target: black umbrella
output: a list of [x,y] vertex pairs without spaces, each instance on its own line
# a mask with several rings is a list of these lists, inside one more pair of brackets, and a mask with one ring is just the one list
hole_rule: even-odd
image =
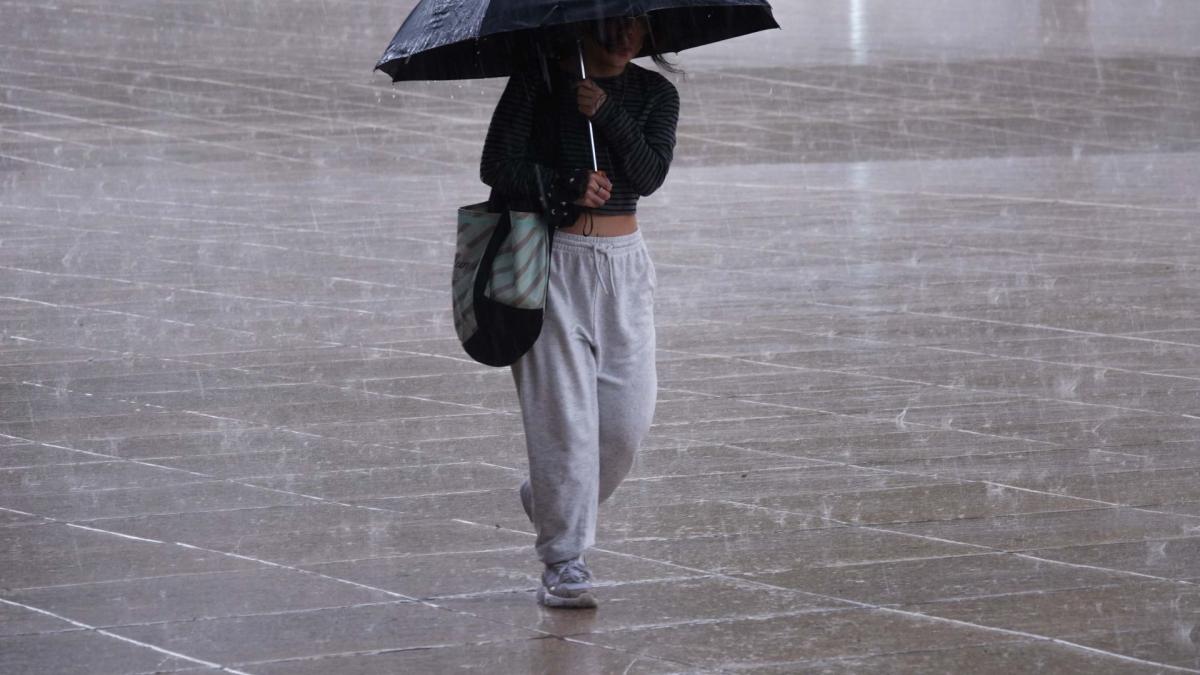
[[376,67],[391,76],[393,81],[470,79],[509,76],[537,53],[544,30],[567,24],[610,18],[648,15],[650,30],[641,56],[670,53],[776,27],[768,0],[420,0],[396,34]]

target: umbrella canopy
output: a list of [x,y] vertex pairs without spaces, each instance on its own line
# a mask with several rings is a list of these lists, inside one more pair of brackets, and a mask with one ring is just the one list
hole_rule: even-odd
[[651,30],[640,56],[671,53],[779,26],[773,18],[768,0],[421,0],[400,28],[375,68],[389,74],[393,81],[470,79],[509,76],[535,53],[546,31],[566,24],[610,18],[648,15]]

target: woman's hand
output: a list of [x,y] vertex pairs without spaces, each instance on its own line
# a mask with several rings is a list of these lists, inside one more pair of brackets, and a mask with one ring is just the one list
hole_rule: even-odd
[[604,205],[611,197],[612,184],[602,171],[590,171],[588,175],[587,183],[584,194],[573,202],[577,205],[589,208],[597,208]]
[[607,94],[596,83],[589,79],[584,79],[576,84],[577,98],[577,105],[580,113],[589,119],[594,117],[607,99]]

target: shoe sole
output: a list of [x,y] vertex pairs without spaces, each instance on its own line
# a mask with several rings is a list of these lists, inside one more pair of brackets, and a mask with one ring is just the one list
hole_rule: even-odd
[[554,608],[596,608],[598,604],[596,599],[589,591],[585,591],[576,596],[570,597],[556,595],[549,592],[543,587],[538,589],[537,598],[539,603],[545,607]]

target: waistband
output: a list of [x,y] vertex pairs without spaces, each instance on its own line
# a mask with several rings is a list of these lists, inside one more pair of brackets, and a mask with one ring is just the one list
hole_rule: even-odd
[[601,251],[611,254],[618,254],[624,252],[632,252],[643,245],[643,239],[640,229],[630,234],[614,236],[587,236],[559,231],[554,233],[553,248],[557,249],[581,251]]

